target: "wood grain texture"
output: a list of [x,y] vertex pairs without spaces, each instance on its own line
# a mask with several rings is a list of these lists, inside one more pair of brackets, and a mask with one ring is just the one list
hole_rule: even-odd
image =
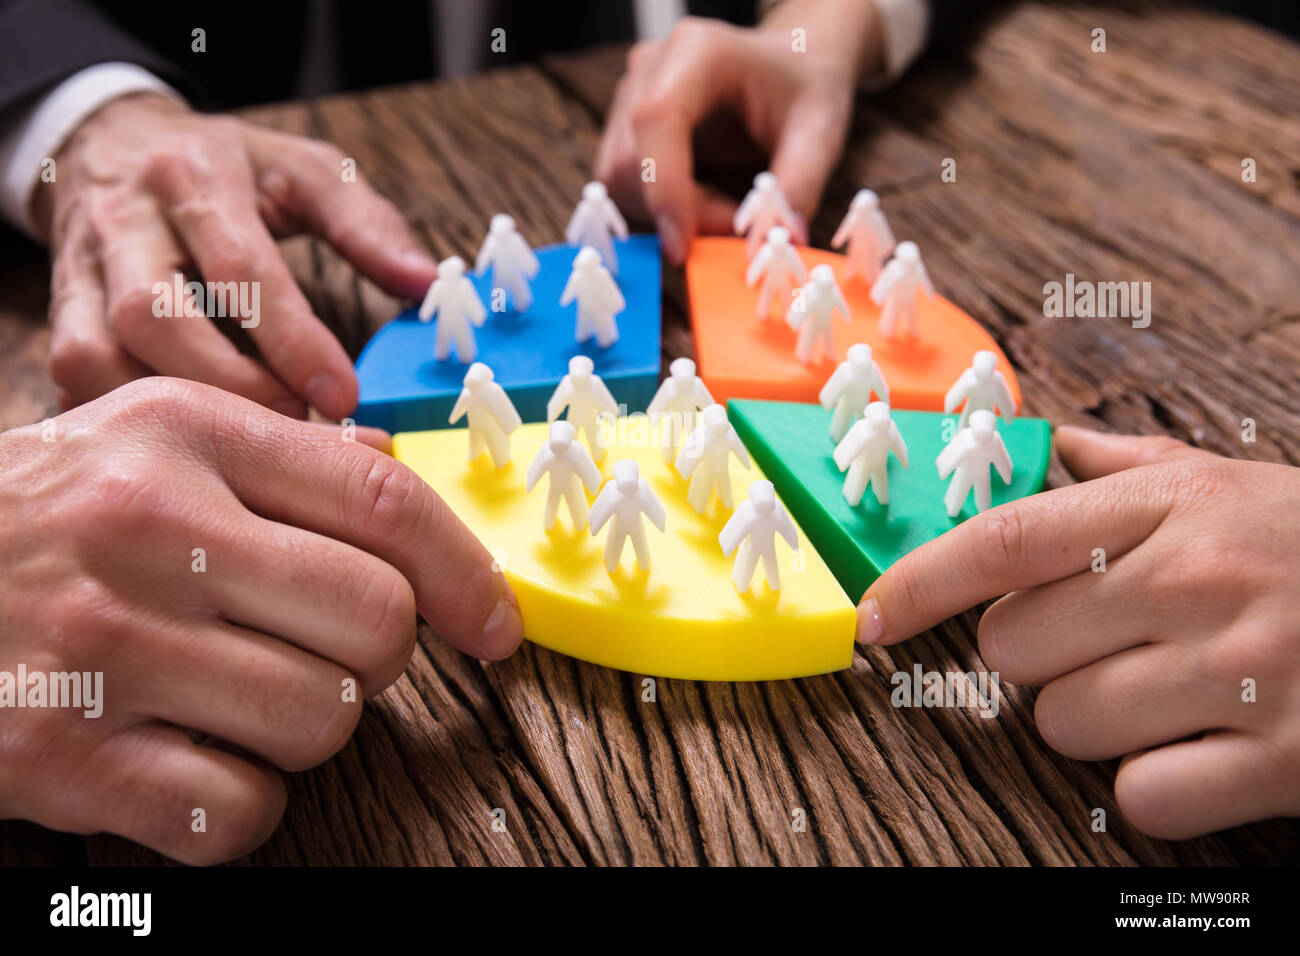
[[[920,242],[939,290],[985,323],[1017,366],[1029,414],[1122,430],[1172,434],[1231,456],[1300,464],[1300,272],[1293,257],[1300,246],[1300,48],[1255,27],[1183,6],[1020,3],[991,21],[961,58],[931,59],[889,94],[859,102],[849,147],[812,232],[824,246],[854,190],[867,183],[879,190],[897,235]],[[407,674],[368,707],[353,742],[320,769],[290,777],[290,807],[277,834],[243,864],[1223,864],[1296,860],[1300,836],[1293,822],[1272,821],[1178,844],[1148,839],[1127,826],[1113,803],[1114,764],[1076,763],[1045,748],[1033,725],[1033,689],[1005,686],[997,720],[963,709],[895,709],[888,677],[897,670],[982,671],[974,639],[977,614],[971,611],[900,647],[859,652],[850,671],[815,679],[748,685],[658,680],[653,703],[643,699],[644,678],[584,664],[529,645],[508,662],[483,666],[446,647],[425,626]],[[509,210],[532,245],[557,241],[588,171],[625,50],[599,50],[452,82],[416,85],[249,111],[253,122],[334,140],[406,215],[435,255],[473,255],[490,214]],[[56,395],[45,377],[44,277],[30,262],[0,269],[0,360],[9,388],[0,409],[0,428],[52,414]],[[398,307],[318,242],[299,238],[284,248],[313,305],[353,354]],[[1042,285],[1070,272],[1081,278],[1151,281],[1155,315],[1146,331],[1115,321],[1044,318]],[[110,836],[81,839],[14,822],[0,825],[0,862],[159,863],[157,855]],[[679,273],[665,275],[664,360],[692,352]],[[1092,27],[1107,29],[1109,53],[1089,52]],[[1256,419],[1259,442],[1242,445],[1242,418]],[[939,162],[956,158],[957,183],[940,182]],[[1091,832],[1091,811],[1106,808],[1109,832]],[[1257,160],[1258,182],[1241,182],[1242,158]],[[791,827],[796,809],[808,816],[805,833]],[[504,811],[505,831],[492,829],[495,809]],[[1053,483],[1070,480],[1056,464]]]

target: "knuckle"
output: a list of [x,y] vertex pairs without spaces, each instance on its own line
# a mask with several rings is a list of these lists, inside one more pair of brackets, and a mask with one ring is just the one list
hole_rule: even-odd
[[405,532],[415,523],[424,507],[423,484],[410,469],[388,456],[377,452],[352,465],[351,492],[348,497],[353,509],[352,518],[365,523],[376,535],[389,536]]
[[210,163],[206,156],[208,145],[206,138],[197,132],[186,132],[171,136],[148,151],[143,166],[143,173],[146,185],[160,188],[163,192],[173,195],[191,190],[209,174]]
[[242,277],[254,273],[261,259],[259,245],[249,237],[233,230],[229,230],[217,234],[212,238],[209,252],[203,262],[204,272],[214,277]]
[[[249,769],[237,787],[231,787],[219,813],[209,815],[210,831],[187,838],[184,861],[196,865],[213,865],[242,857],[264,843],[278,825],[286,806],[287,796],[283,782],[276,777]],[[188,823],[189,813],[185,812],[181,818]],[[183,798],[176,802],[183,808],[188,801],[182,802]],[[186,828],[186,837],[192,836]]]
[[722,33],[724,29],[721,25],[710,18],[689,16],[679,19],[669,35],[669,43],[676,47],[695,47],[715,41]]
[[201,387],[182,379],[154,376],[136,380],[120,387],[112,393],[115,400],[115,407],[110,417],[114,418],[117,424],[131,425],[142,421],[174,428],[190,420],[189,411],[195,403],[195,392]]
[[113,361],[114,356],[111,342],[105,339],[87,335],[78,330],[57,332],[52,342],[48,360],[50,376],[55,383],[66,388],[77,386],[83,381],[87,369],[105,367]]
[[272,715],[272,720],[279,720],[287,730],[283,739],[287,742],[286,751],[278,761],[283,769],[292,772],[303,771],[319,765],[338,753],[348,743],[360,720],[362,709],[359,703],[346,703],[342,701],[341,689],[343,681],[351,676],[341,668],[329,668],[338,675],[321,685],[318,693],[314,692],[309,696],[300,696],[288,702],[289,711]]
[[358,666],[369,697],[391,684],[404,670],[413,650],[416,637],[416,600],[412,587],[402,575],[390,569],[374,577],[363,593],[354,614],[352,629],[357,635]]
[[1072,756],[1074,716],[1066,696],[1056,683],[1048,683],[1039,693],[1034,706],[1034,718],[1041,737],[1046,744],[1054,750],[1067,756]]
[[115,292],[107,307],[107,319],[110,328],[119,339],[125,342],[136,341],[154,325],[155,319],[153,308],[156,297],[151,286],[140,284]]
[[[1185,459],[1172,463],[1162,478],[1180,500],[1190,503],[1201,503],[1232,485],[1231,478],[1227,473],[1226,460],[1207,456]],[[1182,447],[1187,447],[1170,437],[1169,442]]]
[[980,657],[988,669],[1006,675],[1012,669],[1008,667],[1005,619],[1005,613],[999,610],[1000,602],[991,607],[981,616],[977,630],[977,644]]
[[1004,506],[992,509],[982,516],[982,525],[976,541],[986,554],[1013,579],[1020,579],[1025,559],[1025,546],[1027,542],[1024,518],[1018,509]]

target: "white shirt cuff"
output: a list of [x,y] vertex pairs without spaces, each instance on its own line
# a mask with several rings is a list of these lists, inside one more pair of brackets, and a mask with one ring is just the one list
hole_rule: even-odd
[[873,0],[881,22],[885,70],[884,74],[867,79],[870,88],[877,89],[892,82],[902,75],[921,53],[928,37],[931,15],[929,3],[924,0]]
[[173,88],[139,66],[123,62],[108,62],[86,68],[73,75],[45,94],[12,125],[0,131],[0,216],[39,240],[31,212],[32,196],[45,171],[46,163],[82,122],[110,101],[132,93],[152,91],[184,100]]

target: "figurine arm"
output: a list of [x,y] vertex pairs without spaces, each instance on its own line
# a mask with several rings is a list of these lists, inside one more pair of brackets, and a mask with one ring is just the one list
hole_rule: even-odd
[[736,234],[743,234],[747,231],[754,216],[759,197],[756,190],[751,190],[738,208],[733,218],[733,229]]
[[790,254],[790,260],[791,270],[796,280],[802,285],[807,282],[807,270],[798,252],[791,247]]
[[617,284],[607,270],[603,276],[603,298],[607,309],[616,314],[624,310],[626,302]]
[[713,398],[707,387],[703,382],[701,378],[697,376],[693,382],[692,391],[693,402],[699,410],[716,403]]
[[1012,476],[1012,463],[1007,449],[1001,435],[996,435],[996,445],[993,456],[993,463],[1004,484],[1010,485]]
[[698,445],[703,443],[696,437],[701,426],[697,426],[696,430],[688,438],[679,452],[674,464],[675,468],[684,479],[689,479],[703,458],[698,449]]
[[787,542],[792,550],[799,550],[799,542],[797,530],[792,520],[778,500],[776,507],[777,512],[776,519],[777,530]]
[[461,391],[448,419],[448,424],[455,424],[462,417],[466,414],[468,405],[469,391],[467,388]]
[[872,287],[870,297],[875,304],[881,305],[897,284],[900,274],[901,268],[896,261],[892,261],[885,268]]
[[746,280],[747,286],[753,286],[765,272],[771,259],[771,249],[765,245],[758,253],[748,267],[746,274]]
[[516,234],[516,251],[524,273],[530,278],[534,278],[538,273],[540,266],[538,259],[521,235]]
[[943,410],[947,413],[954,413],[968,396],[971,384],[969,371],[963,373],[945,395]]
[[481,327],[486,319],[486,310],[471,281],[467,278],[463,278],[461,290],[464,310],[472,323],[477,327]]
[[845,216],[838,228],[831,241],[831,248],[836,249],[841,248],[848,240],[852,231],[854,217],[851,210]]
[[544,445],[532,462],[526,477],[525,491],[531,491],[548,468],[552,460],[553,455],[548,446]]
[[666,515],[664,507],[645,480],[641,479],[638,494],[645,515],[660,532],[664,532],[666,528]]
[[889,394],[889,386],[878,366],[873,365],[873,370],[874,382],[873,386],[874,390],[881,400],[887,403],[890,401]]
[[746,469],[751,469],[751,463],[747,450],[733,427],[730,429],[727,437],[728,445],[732,452]]
[[846,363],[840,363],[819,392],[818,400],[823,408],[829,410],[836,403],[848,384],[848,379],[851,373]]
[[602,379],[594,379],[593,384],[593,396],[599,411],[602,411],[617,418],[618,410],[618,405],[608,387]]
[[547,422],[554,422],[569,404],[573,391],[570,378],[566,375],[547,403]]
[[626,240],[628,236],[628,228],[624,218],[611,200],[607,200],[604,209],[606,222],[614,235],[621,240]]
[[930,298],[934,298],[936,293],[926,268],[922,262],[919,271],[919,279],[922,287]]
[[482,244],[476,258],[474,271],[476,275],[482,276],[491,262],[494,242],[490,235]]
[[730,556],[749,533],[753,512],[753,506],[747,501],[738,506],[720,532],[718,538],[724,557]]
[[663,380],[647,408],[647,414],[653,421],[665,411],[670,399],[670,393],[673,389],[672,378]]
[[494,382],[488,392],[486,399],[489,409],[506,435],[512,432],[522,424],[522,419],[503,387]]
[[440,307],[441,291],[439,280],[435,280],[429,287],[418,314],[418,318],[423,322],[429,321]]
[[995,379],[994,386],[996,394],[995,402],[1005,421],[1010,422],[1015,416],[1017,412],[1017,407],[1005,378],[1001,372],[995,372]]
[[840,471],[846,471],[854,459],[860,455],[864,448],[866,437],[864,433],[863,422],[859,421],[855,423],[845,436],[836,446],[833,453],[833,460]]
[[566,283],[558,304],[562,307],[568,306],[575,299],[578,275],[575,270],[570,276]]
[[601,473],[584,447],[575,443],[571,448],[575,449],[578,453],[575,457],[578,466],[577,470],[580,479],[590,494],[594,493],[600,487],[602,480]]
[[838,310],[846,323],[851,324],[852,320],[848,305],[840,289],[837,286],[834,291],[835,299],[834,305]]
[[579,203],[571,217],[565,231],[565,242],[571,245],[576,245],[579,240],[579,227],[583,204]]
[[896,240],[885,216],[877,210],[874,220],[875,232],[880,244],[880,251],[882,255],[890,254],[896,246]]
[[901,465],[905,468],[909,467],[908,453],[906,445],[896,424],[891,421],[890,434],[890,438],[891,446]]
[[936,459],[936,465],[940,479],[946,479],[956,468],[967,448],[964,429],[943,449]]
[[611,479],[601,490],[590,510],[589,515],[590,531],[593,536],[597,534],[611,516],[613,512],[614,499],[617,493],[617,484]]

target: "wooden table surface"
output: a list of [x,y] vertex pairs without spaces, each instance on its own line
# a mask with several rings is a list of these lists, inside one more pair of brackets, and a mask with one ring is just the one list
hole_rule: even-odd
[[[849,147],[813,227],[814,244],[825,245],[855,189],[868,184],[880,193],[897,235],[919,241],[938,290],[987,325],[1018,369],[1027,414],[1136,432],[1172,434],[1228,455],[1300,465],[1300,188],[1300,46],[1254,26],[1184,6],[1019,3],[987,22],[964,54],[926,63],[889,94],[860,101]],[[820,678],[749,685],[659,680],[655,702],[642,702],[642,677],[592,666],[528,645],[510,661],[484,666],[446,647],[425,626],[406,675],[368,707],[352,742],[325,766],[289,777],[290,805],[278,833],[246,862],[258,864],[882,864],[1223,864],[1296,860],[1300,847],[1297,825],[1277,820],[1177,844],[1148,839],[1127,826],[1113,803],[1114,764],[1077,763],[1046,749],[1032,722],[1033,690],[1006,686],[997,720],[962,709],[894,709],[888,676],[919,661],[926,670],[982,670],[974,639],[977,614],[969,612],[898,648],[859,651],[850,670]],[[588,52],[451,82],[423,84],[249,111],[253,121],[334,140],[409,217],[436,255],[473,255],[491,213],[509,210],[533,245],[557,241],[589,170],[624,50]],[[39,258],[0,269],[0,367],[9,386],[0,407],[0,428],[26,424],[54,413],[54,391],[44,373],[48,265]],[[353,353],[397,307],[318,244],[296,239],[285,247],[312,301]],[[1041,286],[1070,272],[1081,278],[1151,281],[1154,318],[1145,331],[1120,320],[1045,319]],[[16,822],[0,825],[0,862],[158,863],[160,857],[116,837],[72,837]],[[663,362],[692,351],[679,273],[665,276]],[[1106,28],[1108,53],[1090,52],[1091,30]],[[1092,808],[1108,810],[1108,832],[1091,831]],[[1242,418],[1257,421],[1258,442],[1242,444]],[[956,158],[957,182],[941,182],[940,163]],[[1245,157],[1256,160],[1257,182],[1241,181]],[[806,811],[807,831],[791,828],[796,807]],[[504,809],[505,830],[493,830],[493,809]],[[1051,482],[1070,481],[1057,464]]]

